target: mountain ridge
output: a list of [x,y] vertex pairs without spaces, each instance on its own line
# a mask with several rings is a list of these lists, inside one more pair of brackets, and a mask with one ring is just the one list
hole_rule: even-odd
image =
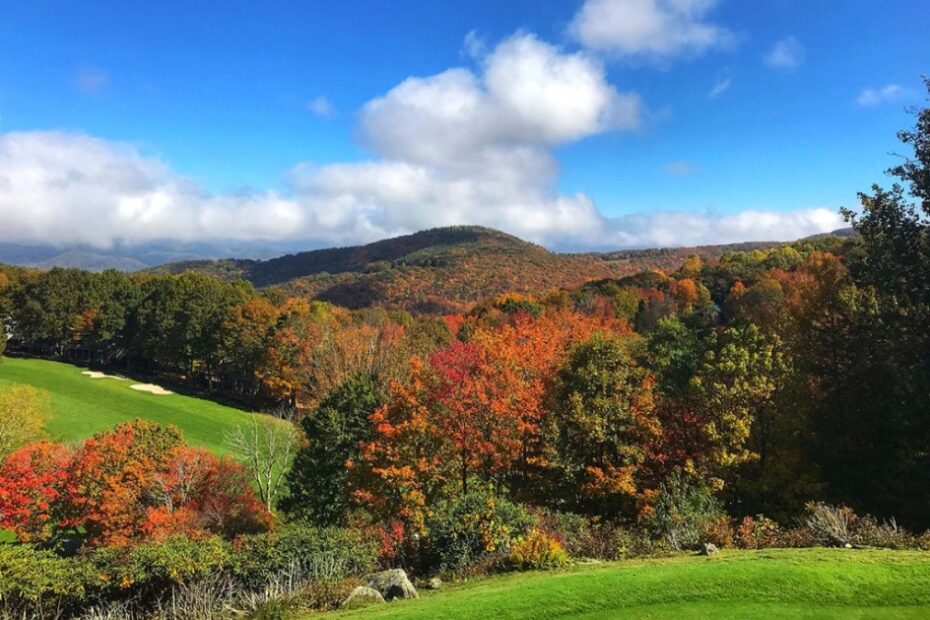
[[266,260],[229,259],[172,263],[148,270],[154,273],[177,273],[197,271],[228,279],[245,279],[260,287],[275,287],[290,295],[310,297],[353,308],[375,305],[424,312],[457,312],[475,302],[504,293],[537,293],[544,290],[576,287],[592,280],[624,277],[647,269],[676,269],[689,255],[696,254],[708,259],[718,258],[726,251],[772,248],[782,242],[747,242],[710,246],[579,253],[556,253],[498,230],[474,226],[456,226],[426,230],[365,245],[306,251]]

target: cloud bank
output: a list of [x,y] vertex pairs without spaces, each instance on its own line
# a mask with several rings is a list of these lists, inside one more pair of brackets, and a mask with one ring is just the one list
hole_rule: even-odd
[[[784,213],[757,211],[734,214],[653,212],[614,218],[603,217],[587,194],[564,195],[558,191],[559,167],[552,151],[559,146],[606,132],[634,130],[641,125],[646,108],[637,94],[619,90],[608,82],[601,62],[588,51],[568,52],[526,33],[518,33],[490,49],[471,44],[475,68],[454,68],[428,77],[411,77],[365,105],[360,114],[360,139],[373,155],[369,161],[320,165],[298,164],[286,174],[287,188],[283,192],[208,193],[156,158],[144,155],[135,146],[68,132],[24,132],[0,134],[0,241],[99,247],[165,241],[306,241],[315,245],[359,243],[436,226],[471,223],[498,228],[550,247],[571,249],[700,244],[747,240],[783,240],[837,228],[842,224],[834,211],[819,209]],[[696,21],[713,3],[688,0],[630,3],[667,12],[698,30],[715,27]],[[697,46],[700,35],[678,33],[675,45],[662,46],[662,54]],[[639,46],[645,53],[657,53],[655,42]],[[604,4],[601,0],[589,0],[585,7]]]

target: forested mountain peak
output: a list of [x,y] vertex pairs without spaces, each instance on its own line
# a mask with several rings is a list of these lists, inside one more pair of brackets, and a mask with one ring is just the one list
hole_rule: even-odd
[[181,261],[160,266],[156,270],[160,272],[181,272],[191,270],[207,272],[222,276],[247,279],[259,286],[279,284],[296,278],[323,273],[334,274],[378,270],[380,261],[424,260],[433,253],[458,247],[480,249],[495,246],[501,248],[507,247],[531,253],[550,253],[545,249],[498,230],[477,226],[452,226],[426,230],[407,235],[385,239],[364,245],[318,249],[286,255],[266,260],[234,259]]
[[695,248],[673,248],[578,254],[557,253],[497,230],[476,226],[453,226],[426,230],[365,245],[307,251],[262,261],[233,259],[171,263],[160,267],[154,271],[172,273],[198,271],[229,279],[245,279],[260,287],[279,286],[289,294],[309,296],[352,308],[377,305],[423,311],[458,312],[476,301],[507,292],[528,292],[578,286],[590,280],[623,277],[650,268],[674,269],[690,254],[717,259],[724,251],[772,247],[775,243],[746,243]]

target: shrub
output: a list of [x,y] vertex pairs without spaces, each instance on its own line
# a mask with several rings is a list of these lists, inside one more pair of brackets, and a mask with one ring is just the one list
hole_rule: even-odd
[[822,503],[811,502],[806,505],[807,515],[804,522],[817,542],[829,546],[843,546],[850,543],[850,525],[855,519],[855,514],[850,508],[842,506],[837,507]]
[[592,522],[588,517],[572,513],[563,513],[546,510],[540,510],[535,513],[537,521],[537,528],[550,535],[563,545],[567,552],[573,557],[599,557],[588,553],[592,536]]
[[786,548],[803,548],[816,546],[816,542],[811,534],[810,530],[805,527],[794,527],[784,530],[781,534],[779,539],[778,546]]
[[782,536],[782,530],[778,523],[762,515],[758,515],[755,517],[745,516],[736,530],[735,542],[738,547],[745,549],[761,549],[779,546],[779,542]]
[[856,520],[854,530],[851,537],[854,542],[859,545],[895,549],[918,548],[919,544],[918,539],[905,530],[899,527],[893,517],[889,522],[880,523],[873,517],[867,515]]
[[358,586],[363,585],[359,579],[355,578],[345,579],[322,579],[309,582],[305,587],[302,593],[304,603],[307,607],[318,610],[326,611],[338,609],[352,591]]
[[702,529],[708,521],[719,519],[724,514],[718,502],[706,487],[679,472],[675,472],[660,486],[654,497],[654,503],[642,519],[643,523],[648,530],[665,541],[672,548],[678,550],[694,548],[701,542]]
[[237,593],[233,602],[225,605],[233,611],[236,616],[253,620],[283,620],[304,606],[300,591],[285,579],[273,581],[258,591],[244,591]]
[[557,568],[566,565],[569,561],[569,556],[565,549],[559,541],[544,532],[534,528],[528,535],[514,543],[510,550],[509,557],[509,564],[513,567],[520,570],[547,569]]
[[522,506],[494,494],[487,485],[473,483],[468,494],[441,501],[427,517],[426,525],[427,535],[421,542],[421,569],[425,572],[438,571],[451,573],[460,573],[489,554],[505,554],[514,540],[527,532],[535,522],[534,517]]
[[223,616],[223,612],[234,595],[234,584],[227,578],[223,576],[213,576],[184,583],[173,588],[167,596],[158,600],[155,609],[154,617],[159,619],[184,620],[218,620]]
[[303,580],[318,579],[341,579],[351,575],[363,574],[374,569],[377,564],[378,550],[377,542],[365,536],[360,530],[330,527],[320,528],[298,522],[285,525],[276,532],[240,538],[233,542],[232,573],[250,587],[259,587],[273,580],[277,574],[285,572]]
[[718,547],[729,547],[734,545],[734,533],[731,519],[726,515],[722,514],[717,516],[707,517],[699,521],[699,538],[701,542],[705,542],[712,543]]
[[94,572],[86,562],[78,558],[63,559],[48,551],[37,550],[25,545],[5,545],[0,545],[0,618],[56,618],[71,610],[79,609],[90,593],[89,584],[93,584]]
[[161,541],[143,543],[129,550],[106,548],[98,550],[92,557],[92,562],[99,572],[102,581],[124,590],[130,590],[150,596],[157,596],[175,586],[201,580],[225,571],[230,562],[230,549],[226,542],[217,537],[193,540],[183,536],[174,536]]

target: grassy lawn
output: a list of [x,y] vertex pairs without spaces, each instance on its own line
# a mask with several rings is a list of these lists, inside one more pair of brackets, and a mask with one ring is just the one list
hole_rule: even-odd
[[0,387],[16,384],[26,384],[48,391],[54,416],[46,429],[52,439],[60,441],[80,440],[120,423],[139,418],[177,426],[188,443],[205,447],[217,453],[227,453],[224,445],[226,434],[247,421],[248,412],[201,399],[176,394],[166,395],[155,395],[130,389],[133,380],[91,379],[81,374],[83,368],[56,362],[32,359],[2,358],[0,362]]
[[331,618],[466,619],[494,620],[516,618],[576,618],[591,619],[628,618],[930,618],[930,553],[910,552],[815,549],[753,551],[726,550],[716,557],[683,557],[582,566],[558,572],[510,574],[470,582],[434,592],[421,593],[421,600],[398,602],[356,611],[331,614]]

